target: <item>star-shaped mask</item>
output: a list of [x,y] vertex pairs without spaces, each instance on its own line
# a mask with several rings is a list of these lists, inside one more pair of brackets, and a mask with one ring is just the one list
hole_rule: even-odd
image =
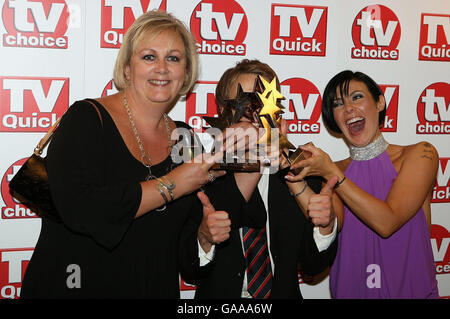
[[258,112],[264,106],[258,95],[258,92],[262,92],[260,79],[258,77],[255,81],[253,92],[244,92],[240,83],[238,84],[236,96],[234,99],[227,99],[226,104],[222,112],[219,112],[218,117],[203,116],[203,117],[207,123],[213,127],[223,130],[228,127],[240,121],[243,116],[247,118],[252,122],[255,123],[259,122]]
[[[281,116],[283,107],[278,101],[285,99],[283,95],[278,90],[276,86],[277,80],[275,76],[270,83],[262,77],[258,76],[255,80],[254,88],[252,92],[244,92],[241,85],[238,83],[236,98],[226,100],[226,105],[221,113],[216,117],[203,117],[208,124],[222,130],[240,121],[243,116],[254,123],[258,123],[265,128],[265,132],[257,143],[262,144],[270,144],[272,130],[280,126]],[[279,135],[278,141],[280,150],[283,156],[287,159],[290,164],[302,159],[307,155],[288,141],[285,136]],[[289,156],[285,153],[284,149],[297,150]]]

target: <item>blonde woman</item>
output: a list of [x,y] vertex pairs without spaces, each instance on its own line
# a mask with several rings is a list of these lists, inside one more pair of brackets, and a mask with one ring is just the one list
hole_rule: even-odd
[[187,29],[179,20],[164,12],[152,11],[143,15],[129,28],[119,53],[114,72],[114,81],[119,93],[106,97],[75,102],[64,116],[48,150],[47,164],[51,194],[63,221],[60,225],[43,218],[41,234],[23,281],[22,298],[115,298],[119,297],[160,298],[179,298],[179,270],[194,264],[197,257],[197,233],[184,233],[184,228],[192,213],[202,213],[194,191],[221,173],[208,171],[213,162],[188,163],[177,166],[170,156],[173,143],[171,136],[174,129],[187,124],[173,122],[167,114],[179,98],[193,87],[197,76],[197,59],[195,42]]

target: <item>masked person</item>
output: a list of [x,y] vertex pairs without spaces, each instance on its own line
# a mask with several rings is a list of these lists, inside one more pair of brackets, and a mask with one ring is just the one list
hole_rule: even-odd
[[[233,211],[229,239],[219,244],[210,242],[211,250],[204,250],[205,256],[200,257],[207,263],[192,281],[197,285],[195,298],[301,298],[298,276],[298,264],[303,273],[314,275],[324,271],[332,262],[337,246],[335,238],[337,225],[331,205],[332,181],[319,192],[321,187],[321,179],[312,179],[311,181],[287,182],[277,174],[261,174],[261,172],[238,172],[221,178],[210,188],[219,187],[223,180],[233,179],[241,192],[233,197],[224,191],[223,196],[212,203],[216,210],[226,206],[226,202],[240,201],[244,199],[246,203],[240,211]],[[238,84],[240,84],[244,92],[253,92],[256,76],[261,76],[268,82],[272,81],[277,74],[267,65],[257,60],[243,60],[223,74],[216,88],[216,102],[220,114],[230,105],[225,101],[236,97]],[[231,127],[252,129],[251,117],[243,115],[240,122]],[[254,254],[255,246],[259,252],[257,257],[250,262],[249,257]]]

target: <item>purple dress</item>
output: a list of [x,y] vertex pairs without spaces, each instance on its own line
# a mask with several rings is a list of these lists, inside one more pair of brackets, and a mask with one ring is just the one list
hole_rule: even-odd
[[[343,228],[339,234],[338,249],[337,255],[330,272],[330,287],[333,298],[439,298],[429,231],[425,216],[422,208],[402,227],[387,239],[383,239],[361,221],[345,205],[344,221]],[[352,161],[344,174],[363,190],[382,200],[385,200],[397,175],[396,171],[386,151],[368,161]]]

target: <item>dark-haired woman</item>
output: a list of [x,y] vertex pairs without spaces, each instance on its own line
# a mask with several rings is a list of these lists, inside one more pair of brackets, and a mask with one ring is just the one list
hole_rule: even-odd
[[435,277],[433,256],[430,241],[430,195],[436,176],[438,164],[438,155],[436,149],[430,144],[425,142],[404,146],[390,144],[383,138],[380,129],[384,119],[386,105],[384,96],[378,85],[368,76],[360,72],[343,71],[330,80],[325,89],[322,107],[322,115],[325,123],[331,131],[341,134],[350,148],[350,158],[333,163],[328,155],[321,149],[306,145],[304,149],[313,153],[312,157],[299,163],[304,169],[300,175],[286,178],[294,180],[310,175],[319,175],[327,179],[337,175],[339,177],[334,197],[339,230],[338,252],[330,273],[330,288],[334,298],[438,298],[437,282]]

